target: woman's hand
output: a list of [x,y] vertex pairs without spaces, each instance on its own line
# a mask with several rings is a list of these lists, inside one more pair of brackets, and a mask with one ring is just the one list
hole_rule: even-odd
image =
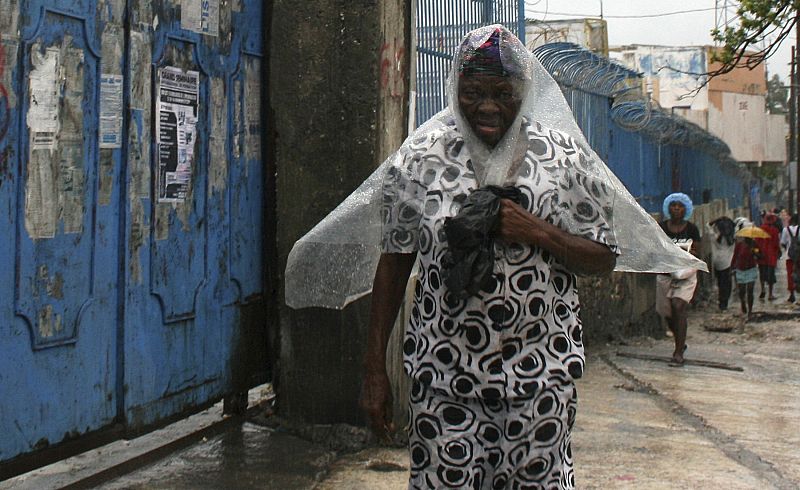
[[508,199],[501,199],[501,203],[497,233],[498,238],[507,243],[522,243],[531,246],[536,246],[548,251],[573,273],[594,275],[605,274],[612,271],[616,262],[616,255],[607,246],[579,236],[573,235],[550,223],[533,215],[516,203]]
[[389,440],[389,436],[394,430],[392,422],[392,402],[391,387],[386,371],[386,350],[389,337],[403,299],[409,277],[417,254],[383,254],[380,258],[373,283],[371,307],[366,349],[363,362],[364,369],[359,404],[367,417],[370,425],[376,436],[385,441]]
[[379,368],[368,366],[365,370],[359,402],[361,408],[367,416],[369,425],[376,436],[386,442],[391,441],[391,435],[395,429],[392,420],[392,406],[393,398],[391,392],[391,386],[385,368]]
[[499,224],[497,230],[497,234],[500,239],[507,243],[526,243],[533,246],[537,240],[537,233],[541,235],[540,225],[537,221],[543,222],[543,220],[537,218],[512,200],[506,199],[500,199]]

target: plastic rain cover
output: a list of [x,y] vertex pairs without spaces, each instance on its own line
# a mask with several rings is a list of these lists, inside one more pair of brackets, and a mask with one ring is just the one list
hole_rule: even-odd
[[[569,135],[592,158],[571,170],[585,173],[584,177],[601,182],[610,188],[611,201],[604,207],[605,219],[614,235],[619,254],[614,270],[628,272],[666,273],[688,268],[707,271],[706,264],[673,244],[650,215],[642,209],[619,180],[589,146],[557,84],[532,53],[509,31],[498,24],[479,28],[467,34],[454,58],[448,80],[448,107],[419,127],[359,187],[325,218],[294,244],[288,258],[285,274],[285,295],[287,305],[294,308],[319,307],[338,309],[369,293],[381,251],[381,204],[396,177],[389,179],[414,152],[415,145],[436,138],[451,128],[453,120],[462,135],[481,185],[509,185],[515,180],[511,163],[518,143],[523,118]],[[472,131],[456,103],[458,72],[464,57],[484,44],[498,28],[500,32],[500,56],[503,67],[514,80],[517,96],[522,100],[519,113],[501,141],[493,148],[489,148]],[[568,230],[577,229],[575,214],[565,210],[558,225]],[[420,209],[421,203],[409,202],[409,208]]]

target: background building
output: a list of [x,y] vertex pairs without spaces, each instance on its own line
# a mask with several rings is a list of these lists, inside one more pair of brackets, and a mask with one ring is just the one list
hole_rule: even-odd
[[785,140],[788,128],[783,114],[769,114],[766,109],[767,88],[765,66],[760,65],[751,70],[744,68],[736,69],[727,74],[714,77],[698,89],[704,79],[699,74],[712,71],[718,66],[711,60],[713,47],[707,46],[687,47],[634,45],[611,48],[611,56],[619,62],[644,74],[647,92],[661,107],[681,116],[718,136],[730,146],[732,157],[738,161],[756,166],[769,165],[784,165],[786,158],[786,145]]
[[557,42],[569,42],[583,47],[596,54],[608,56],[608,42],[607,23],[604,19],[588,18],[546,21],[525,20],[525,43],[527,48],[532,51],[536,48],[545,44]]

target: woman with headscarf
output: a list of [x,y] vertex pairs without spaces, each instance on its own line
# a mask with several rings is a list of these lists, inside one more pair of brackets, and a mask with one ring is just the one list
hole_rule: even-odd
[[[530,78],[530,68],[502,57],[503,45],[520,42],[505,29],[497,28],[479,45],[464,44],[458,54],[457,82],[452,119],[434,136],[415,143],[410,155],[389,172],[384,191],[384,244],[375,278],[362,403],[375,427],[382,430],[390,387],[385,371],[385,345],[415,259],[419,255],[419,277],[415,301],[404,343],[406,369],[412,378],[410,447],[411,451],[411,488],[504,488],[536,482],[548,487],[573,488],[570,441],[576,398],[573,380],[583,373],[583,360],[575,274],[603,274],[614,269],[616,248],[603,212],[612,197],[590,177],[579,179],[580,167],[590,156],[568,136],[518,116]],[[449,270],[442,261],[451,246],[443,230],[475,191],[488,183],[512,185],[520,191],[519,203],[501,198],[494,240],[492,273],[476,294],[463,298],[446,286]],[[561,224],[561,212],[581,214],[580,228],[573,233]],[[511,150],[509,159],[501,164],[488,165],[495,151]]]
[[[448,107],[421,126],[355,192],[293,247],[286,268],[286,298],[290,307],[321,306],[339,308],[372,290],[372,298],[361,400],[373,431],[380,436],[391,430],[391,394],[385,363],[387,343],[414,263],[417,259],[419,275],[403,345],[404,369],[413,382],[410,397],[410,488],[575,488],[570,437],[576,411],[575,379],[583,374],[584,360],[576,274],[604,274],[616,266],[617,270],[667,272],[690,266],[702,268],[704,264],[674,246],[586,143],[556,82],[517,38],[502,26],[492,25],[469,32],[455,54],[448,82]],[[476,258],[467,290],[450,289],[454,278],[465,269],[452,252],[459,247],[448,230],[480,206],[481,223],[463,230],[462,239],[480,243],[464,257]]]
[[[748,317],[753,313],[754,293],[754,286],[758,273],[758,266],[757,262],[761,253],[754,239],[740,236],[737,237],[731,265],[736,282],[741,306],[741,311],[743,315]],[[737,222],[737,228],[740,229],[755,225],[745,218],[739,218],[742,220]]]
[[727,217],[723,216],[712,221],[707,225],[708,232],[712,235],[711,246],[712,263],[718,289],[718,306],[721,311],[725,311],[728,307],[728,303],[732,289],[731,266],[735,242],[735,225],[734,221]]
[[[691,269],[657,276],[656,309],[659,314],[666,319],[668,327],[673,334],[675,346],[670,365],[675,367],[683,366],[686,347],[687,325],[688,308],[697,284],[696,270]],[[672,193],[663,200],[662,210],[663,216],[670,217],[661,221],[660,226],[667,236],[672,239],[675,244],[696,256],[700,236],[699,230],[695,225],[687,220],[691,217],[693,210],[693,203],[687,195],[682,193]]]

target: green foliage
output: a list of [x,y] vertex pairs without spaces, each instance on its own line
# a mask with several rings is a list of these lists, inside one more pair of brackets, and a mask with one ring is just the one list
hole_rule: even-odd
[[721,63],[723,67],[708,74],[712,76],[727,73],[738,66],[754,67],[769,58],[783,40],[790,36],[795,26],[800,0],[741,0],[737,10],[738,26],[728,26],[723,29],[713,29],[711,33],[713,38],[723,46],[711,58]]
[[766,108],[770,114],[784,114],[788,113],[788,101],[789,91],[787,87],[781,83],[781,81],[778,75],[773,75],[767,82],[767,87]]
[[778,166],[772,165],[764,165],[758,168],[758,176],[766,180],[773,181],[777,178],[778,174]]

